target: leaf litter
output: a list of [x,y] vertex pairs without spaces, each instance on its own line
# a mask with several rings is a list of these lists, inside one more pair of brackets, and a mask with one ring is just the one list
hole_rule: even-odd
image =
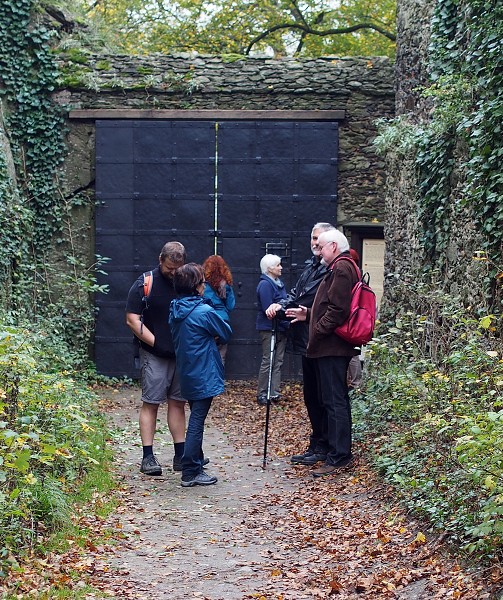
[[180,488],[178,474],[169,469],[172,452],[168,428],[160,423],[156,443],[164,470],[163,476],[149,478],[138,473],[141,450],[137,428],[139,392],[135,386],[101,389],[101,405],[114,431],[110,441],[116,452],[118,509],[106,519],[93,516],[92,504],[100,503],[99,495],[73,515],[76,523],[90,532],[84,548],[70,540],[70,549],[60,555],[31,556],[5,581],[12,598],[43,597],[46,589],[73,590],[85,598],[241,600],[301,600],[305,598],[433,600],[448,599],[496,599],[503,580],[499,566],[463,566],[443,545],[441,539],[404,511],[395,499],[392,488],[384,484],[366,462],[364,446],[356,444],[356,467],[351,471],[320,479],[312,479],[309,467],[291,465],[289,457],[306,449],[309,427],[300,383],[285,382],[280,403],[270,407],[267,469],[262,469],[265,409],[255,402],[255,382],[229,382],[225,393],[214,400],[205,431],[205,453],[212,458],[209,467],[220,478],[217,485],[206,488]]

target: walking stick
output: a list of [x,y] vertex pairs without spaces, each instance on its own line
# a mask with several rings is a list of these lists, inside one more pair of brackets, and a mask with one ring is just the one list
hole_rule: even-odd
[[266,415],[263,460],[262,468],[265,470],[266,466],[268,433],[271,401],[271,393],[272,375],[274,360],[275,344],[277,319],[275,317],[272,321],[270,355],[268,382],[267,392]]

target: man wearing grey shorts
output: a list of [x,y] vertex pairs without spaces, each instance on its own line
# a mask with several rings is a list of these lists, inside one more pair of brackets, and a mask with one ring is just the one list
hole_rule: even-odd
[[143,456],[140,471],[145,474],[155,476],[162,475],[162,469],[153,451],[153,446],[159,405],[166,403],[168,407],[168,426],[174,443],[175,455],[173,461],[173,469],[179,471],[184,448],[185,432],[185,401],[181,396],[172,337],[168,322],[170,303],[176,296],[172,282],[173,274],[177,268],[185,263],[186,256],[184,247],[180,242],[172,241],[164,244],[159,257],[159,266],[154,269],[152,287],[148,299],[144,300],[143,274],[136,280],[129,292],[126,307],[126,322],[140,343],[140,368],[142,388],[142,404],[139,415],[139,426],[143,449]]

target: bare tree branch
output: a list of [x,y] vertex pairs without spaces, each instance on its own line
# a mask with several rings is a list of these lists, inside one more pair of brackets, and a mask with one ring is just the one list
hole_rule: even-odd
[[276,31],[284,29],[298,30],[303,32],[303,37],[308,34],[319,36],[336,35],[348,33],[363,29],[370,29],[376,31],[392,41],[396,41],[396,35],[385,29],[377,25],[370,23],[362,23],[346,27],[324,30],[313,29],[308,26],[296,23],[286,23],[282,24],[276,25],[266,30],[251,41],[244,52],[245,55],[248,55],[252,49],[254,45]]

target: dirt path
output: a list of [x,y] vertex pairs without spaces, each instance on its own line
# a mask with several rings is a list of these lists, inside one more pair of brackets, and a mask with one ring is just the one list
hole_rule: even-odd
[[[129,444],[127,440],[137,440],[138,391],[124,394],[109,414],[111,422],[118,432],[115,443],[117,463],[124,475],[126,507],[121,518],[124,530],[131,537],[122,551],[108,560],[110,589],[116,588],[118,598],[125,592],[132,598],[169,598],[175,600],[193,598],[235,598],[250,597],[264,585],[270,566],[262,554],[275,551],[273,540],[259,539],[255,545],[239,535],[243,517],[241,508],[245,503],[254,502],[254,496],[264,488],[264,484],[281,478],[285,466],[279,462],[270,463],[265,473],[261,468],[259,459],[250,456],[249,451],[233,447],[217,429],[209,427],[205,433],[205,452],[211,462],[207,470],[219,478],[217,486],[186,488],[180,487],[180,474],[171,470],[172,447],[166,443],[157,453],[164,469],[162,477],[148,477],[139,473],[137,462],[142,450],[137,442]],[[169,440],[168,428],[161,426],[159,439]]]
[[212,422],[205,432],[205,453],[211,460],[207,470],[219,478],[217,486],[181,488],[179,475],[170,468],[173,453],[167,428],[163,426],[157,437],[157,455],[164,468],[163,477],[150,478],[138,473],[140,448],[137,431],[138,389],[125,388],[102,394],[114,435],[117,468],[123,476],[122,503],[116,518],[125,538],[115,550],[100,557],[92,582],[115,598],[188,600],[192,599],[237,600],[256,598],[263,600],[300,600],[310,598],[395,598],[405,600],[429,600],[435,598],[491,598],[485,576],[464,572],[454,561],[442,558],[434,540],[427,540],[415,522],[407,519],[390,501],[388,492],[369,472],[361,460],[355,472],[334,479],[314,480],[305,467],[292,467],[277,445],[280,438],[285,456],[289,455],[289,434],[298,442],[297,420],[305,420],[300,403],[273,408],[271,416],[271,456],[266,469],[262,469],[262,443],[263,410],[244,399],[239,389],[212,408]]

